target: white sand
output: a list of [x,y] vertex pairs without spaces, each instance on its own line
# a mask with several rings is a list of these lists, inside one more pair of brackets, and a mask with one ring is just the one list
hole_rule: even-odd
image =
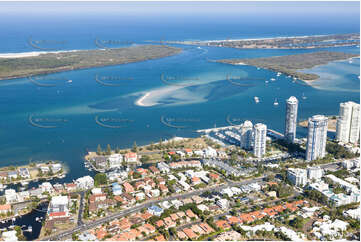
[[0,53],[0,58],[16,58],[31,57],[38,56],[42,54],[54,53],[58,53],[73,52],[80,51],[78,50],[68,50],[66,51],[39,51],[29,52],[11,53]]

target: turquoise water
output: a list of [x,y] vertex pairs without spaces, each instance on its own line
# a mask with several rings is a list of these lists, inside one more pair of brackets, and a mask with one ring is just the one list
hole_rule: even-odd
[[[276,77],[276,72],[243,65],[235,66],[212,62],[212,60],[228,58],[245,58],[303,53],[316,50],[241,50],[226,48],[186,46],[177,45],[184,50],[181,54],[160,59],[124,65],[72,71],[31,78],[0,81],[0,161],[2,165],[26,163],[30,160],[39,160],[54,159],[63,161],[70,167],[69,180],[87,173],[83,167],[82,158],[87,149],[94,150],[99,143],[104,147],[108,144],[122,148],[132,146],[134,141],[140,145],[177,136],[197,136],[195,130],[217,126],[228,125],[226,117],[235,122],[248,119],[254,122],[265,122],[270,128],[283,132],[284,127],[285,107],[284,101],[292,94],[299,99],[299,119],[304,119],[315,114],[333,115],[338,113],[339,102],[351,100],[359,102],[359,60],[337,62],[307,70],[321,75],[320,81],[314,82],[315,88],[299,81],[295,82],[283,75]],[[351,32],[357,32],[360,24],[354,21],[359,14],[338,23],[321,21],[319,26],[309,27],[308,22],[321,20],[333,16],[332,8],[328,13],[319,14],[311,13],[307,21],[303,23],[287,14],[288,25],[284,24],[285,20],[279,16],[271,23],[264,18],[254,15],[241,16],[233,15],[218,22],[208,14],[207,22],[204,18],[191,17],[180,11],[175,18],[161,15],[162,21],[144,15],[132,22],[124,22],[120,20],[134,20],[134,16],[101,15],[96,17],[90,14],[79,17],[76,13],[67,12],[68,20],[60,21],[61,13],[56,13],[49,23],[40,25],[31,25],[35,23],[42,23],[46,16],[39,16],[35,19],[28,16],[10,23],[15,17],[9,13],[1,18],[6,19],[8,24],[4,27],[7,40],[1,39],[0,52],[13,52],[34,51],[23,40],[32,33],[37,38],[56,38],[69,40],[65,49],[94,48],[93,36],[104,36],[109,39],[134,39],[138,41],[155,40],[166,33],[169,39],[175,40],[196,39],[223,39],[229,36],[234,38],[251,37],[283,36]],[[144,107],[135,105],[135,101],[148,92],[152,92],[152,106]],[[332,50],[359,53],[359,49],[354,47],[331,49]],[[305,130],[299,128],[297,136],[305,137]],[[58,23],[59,31],[53,31],[51,25]],[[119,29],[127,35],[120,34],[113,30],[114,25]],[[272,104],[276,97],[280,105],[276,107]],[[254,95],[261,99],[257,105],[254,101]],[[264,83],[271,78],[277,78],[274,82]],[[161,79],[162,74],[170,79],[166,81]],[[227,80],[227,76],[234,77],[231,81]],[[304,93],[307,99],[301,98]],[[193,21],[193,26],[187,25]],[[50,87],[43,84],[53,84]],[[149,30],[150,24],[154,29]]]

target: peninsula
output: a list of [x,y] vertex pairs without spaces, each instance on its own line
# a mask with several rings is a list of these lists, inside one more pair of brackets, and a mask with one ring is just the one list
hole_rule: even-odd
[[35,75],[46,74],[65,71],[80,69],[113,65],[125,64],[171,56],[181,52],[181,48],[172,47],[164,45],[140,45],[131,47],[108,49],[84,50],[73,51],[53,52],[42,53],[38,55],[34,55],[22,57],[10,58],[11,57],[0,58],[0,80],[26,77]]
[[329,62],[349,59],[360,56],[359,54],[355,54],[339,52],[321,51],[320,52],[316,52],[301,54],[280,56],[268,57],[261,58],[239,59],[228,59],[218,60],[217,62],[230,64],[237,65],[249,65],[254,66],[260,68],[268,69],[285,74],[304,81],[310,81],[315,80],[319,78],[319,75],[301,72],[297,70],[308,69],[320,65],[324,65],[329,63]]
[[303,49],[326,48],[333,47],[350,46],[354,46],[359,45],[360,41],[360,33],[349,33],[347,34],[321,35],[306,36],[284,37],[265,38],[259,39],[235,39],[201,41],[188,41],[166,42],[169,43],[174,43],[190,45],[198,45],[207,46],[224,47],[246,49]]

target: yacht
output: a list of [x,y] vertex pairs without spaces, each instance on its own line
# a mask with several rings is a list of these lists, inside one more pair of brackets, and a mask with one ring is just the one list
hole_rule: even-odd
[[274,103],[275,106],[279,105],[278,100],[277,102],[277,98],[275,98]]
[[256,95],[254,98],[254,101],[257,103],[259,103],[259,99]]
[[272,81],[273,81],[277,80],[274,78],[269,79]]
[[3,190],[8,186],[1,183],[0,184],[0,190]]
[[32,232],[32,227],[33,226],[29,225],[27,230],[28,232]]
[[69,80],[66,82],[71,83],[72,83],[72,80]]
[[280,76],[282,73],[281,72],[277,72],[277,76]]

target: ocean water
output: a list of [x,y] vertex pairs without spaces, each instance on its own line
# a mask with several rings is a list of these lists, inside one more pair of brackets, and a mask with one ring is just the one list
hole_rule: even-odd
[[[214,60],[228,58],[246,58],[294,54],[316,51],[312,50],[242,50],[226,48],[174,45],[184,49],[179,55],[131,64],[71,71],[49,75],[0,81],[0,165],[25,164],[31,160],[59,160],[66,163],[70,171],[65,180],[69,181],[87,173],[83,166],[83,157],[87,150],[95,150],[99,143],[105,148],[108,143],[113,147],[131,147],[135,141],[140,145],[177,136],[193,137],[198,135],[195,131],[199,129],[228,125],[230,120],[235,124],[247,119],[255,123],[264,121],[270,128],[284,132],[285,101],[291,94],[299,98],[299,119],[305,119],[315,114],[337,115],[339,102],[351,100],[359,102],[359,60],[337,62],[307,70],[322,76],[312,87],[300,81],[295,82],[283,75],[277,77],[275,72],[244,65],[235,66],[212,62]],[[87,3],[86,7],[56,3],[28,3],[20,6],[1,2],[0,13],[1,28],[0,53],[23,52],[49,50],[96,49],[95,40],[105,40],[113,46],[121,46],[163,40],[202,40],[236,38],[254,38],[359,32],[359,3],[336,3],[226,3],[220,6],[215,3],[194,6],[184,3],[161,5],[157,3]],[[150,91],[152,106],[136,106],[135,101]],[[360,53],[357,47],[330,48],[330,50]],[[304,137],[307,132],[299,127],[297,136]],[[254,96],[260,97],[260,103],[254,103]],[[276,98],[280,106],[272,105]],[[274,82],[264,83],[272,78],[276,78]]]

